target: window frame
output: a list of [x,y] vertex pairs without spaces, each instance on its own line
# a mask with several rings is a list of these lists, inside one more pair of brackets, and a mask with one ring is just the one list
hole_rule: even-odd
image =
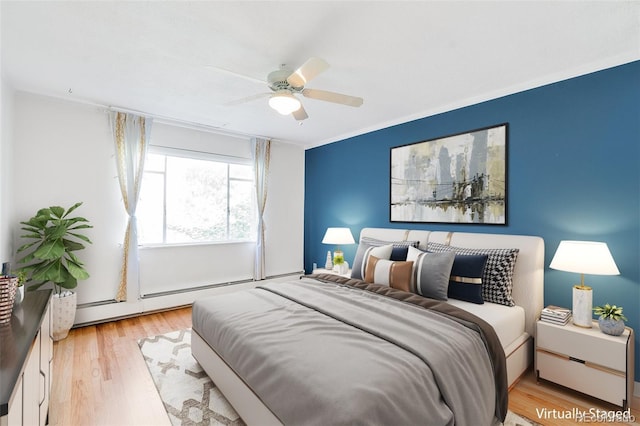
[[[192,150],[153,145],[150,145],[147,149],[146,155],[153,154],[164,156],[164,172],[143,170],[140,178],[144,179],[144,173],[154,173],[163,175],[162,231],[162,242],[146,243],[142,243],[138,240],[138,248],[145,248],[171,247],[186,246],[211,245],[247,243],[255,243],[257,235],[253,235],[249,238],[245,239],[230,239],[230,200],[231,196],[230,191],[231,181],[235,181],[250,182],[253,187],[253,192],[252,201],[254,209],[254,225],[257,229],[257,208],[255,196],[255,177],[248,179],[234,178],[230,177],[230,165],[235,164],[239,165],[250,166],[253,170],[253,161],[249,158]],[[175,157],[216,162],[225,163],[227,168],[226,191],[227,204],[226,213],[226,240],[220,240],[167,243],[167,157]]]

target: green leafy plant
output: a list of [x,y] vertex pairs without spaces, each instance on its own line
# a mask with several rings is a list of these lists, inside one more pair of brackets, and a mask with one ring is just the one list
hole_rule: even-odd
[[617,321],[621,319],[627,321],[627,318],[622,314],[623,308],[615,305],[612,306],[607,303],[603,306],[598,306],[593,309],[595,315],[608,319],[616,320]]
[[23,226],[22,230],[27,232],[22,238],[35,240],[21,246],[16,252],[20,253],[27,252],[17,263],[26,265],[18,270],[24,273],[31,289],[36,289],[47,283],[52,282],[57,293],[61,293],[62,289],[74,289],[77,285],[77,281],[87,279],[90,275],[84,268],[83,264],[74,252],[85,249],[83,242],[91,243],[89,238],[78,232],[84,229],[93,228],[84,217],[68,217],[72,212],[82,205],[81,201],[73,205],[67,210],[59,206],[53,206],[39,210],[34,217],[25,222],[20,222]]
[[344,263],[345,262],[344,257],[342,254],[335,254],[334,256],[333,263],[336,265],[340,265]]
[[22,270],[13,271],[12,273],[18,280],[17,286],[20,287],[24,285],[24,284],[27,280],[27,275],[25,271],[21,269]]

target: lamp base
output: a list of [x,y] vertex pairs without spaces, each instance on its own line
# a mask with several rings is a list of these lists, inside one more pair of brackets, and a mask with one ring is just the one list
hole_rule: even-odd
[[573,286],[573,306],[572,310],[573,324],[581,327],[588,328],[592,328],[592,290],[590,287],[582,286]]

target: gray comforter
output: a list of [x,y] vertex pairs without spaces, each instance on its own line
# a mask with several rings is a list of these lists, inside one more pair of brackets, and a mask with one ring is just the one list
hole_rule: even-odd
[[340,282],[304,278],[292,282],[268,284],[251,290],[227,294],[197,301],[193,307],[193,328],[253,390],[270,410],[286,425],[326,425],[357,424],[403,425],[489,425],[502,416],[500,388],[494,379],[495,355],[488,353],[486,336],[466,319],[460,319],[410,303]]

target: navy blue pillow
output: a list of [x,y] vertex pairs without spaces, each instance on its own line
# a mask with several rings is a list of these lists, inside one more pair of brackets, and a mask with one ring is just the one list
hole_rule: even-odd
[[408,250],[408,246],[394,246],[392,250],[392,252],[391,256],[389,260],[394,261],[406,261],[407,257]]
[[484,302],[482,295],[482,279],[486,263],[488,259],[488,255],[456,255],[454,261],[451,272],[447,294],[449,298],[453,298],[478,304],[483,304]]

